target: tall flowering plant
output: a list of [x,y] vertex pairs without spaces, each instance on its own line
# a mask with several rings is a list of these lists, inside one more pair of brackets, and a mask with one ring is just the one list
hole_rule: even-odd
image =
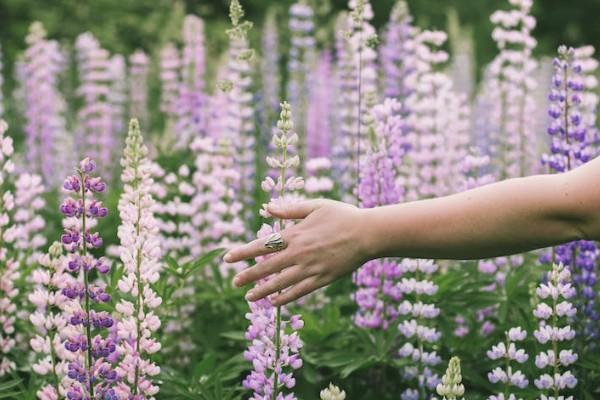
[[161,304],[161,299],[151,287],[160,278],[160,244],[157,224],[153,214],[154,201],[151,194],[152,179],[150,162],[147,156],[148,151],[143,142],[138,121],[134,119],[130,121],[126,145],[121,163],[123,170],[121,177],[124,184],[124,191],[119,202],[119,211],[122,222],[117,233],[121,242],[120,252],[125,272],[118,285],[123,295],[116,308],[121,315],[117,328],[120,341],[118,349],[123,358],[117,369],[121,381],[116,391],[125,398],[153,399],[159,388],[153,384],[151,378],[160,372],[160,368],[147,357],[160,350],[161,345],[153,335],[160,326],[160,321],[154,310]]
[[[403,121],[400,115],[401,105],[396,99],[387,99],[383,104],[375,106],[373,111],[375,140],[373,148],[365,158],[361,170],[362,179],[358,188],[358,194],[362,207],[369,208],[399,203],[403,195],[403,188],[398,184],[395,166],[408,150],[408,144],[403,136]],[[387,330],[398,316],[398,304],[402,297],[402,293],[397,284],[401,274],[401,269],[396,259],[379,259],[370,261],[360,268],[354,276],[354,282],[359,287],[353,296],[359,308],[355,318],[355,323],[359,326],[372,329],[379,328]]]
[[536,355],[535,364],[541,370],[550,370],[550,373],[543,373],[534,382],[537,388],[547,393],[548,397],[543,394],[541,398],[550,400],[573,399],[572,395],[564,398],[564,390],[574,388],[577,384],[577,380],[570,370],[563,369],[575,363],[578,357],[573,351],[565,346],[565,343],[575,338],[575,332],[567,321],[575,315],[576,310],[569,300],[575,296],[575,290],[570,282],[571,272],[561,264],[554,264],[547,283],[540,284],[536,291],[539,302],[534,311],[534,315],[539,321],[539,328],[533,332],[539,345],[551,347]]
[[514,369],[514,362],[521,364],[525,363],[529,357],[523,348],[517,348],[516,343],[524,341],[528,333],[519,327],[509,329],[505,334],[506,340],[495,345],[487,353],[488,358],[492,360],[499,360],[503,365],[496,367],[488,374],[488,379],[493,383],[501,383],[504,388],[503,392],[490,396],[488,400],[507,400],[510,398],[514,398],[514,394],[510,393],[512,386],[521,389],[526,388],[529,382],[521,370]]
[[[551,120],[548,132],[551,137],[550,153],[543,156],[542,163],[552,171],[558,173],[566,172],[592,159],[597,154],[593,145],[595,126],[589,124],[589,114],[586,110],[587,104],[584,100],[587,96],[586,81],[582,75],[583,71],[574,49],[561,46],[558,51],[559,55],[554,61],[555,72],[549,97],[551,103],[549,113]],[[578,326],[584,346],[590,345],[600,337],[600,314],[597,309],[596,266],[600,253],[595,243],[590,241],[578,241],[556,247],[552,253],[553,261],[561,263],[570,269],[578,295],[575,301],[578,311]],[[551,255],[547,254],[542,260],[548,262]]]
[[30,345],[35,355],[35,361],[32,365],[32,370],[37,374],[43,377],[43,384],[36,394],[40,400],[55,400],[66,393],[66,385],[69,379],[66,375],[68,360],[74,358],[62,343],[68,332],[68,326],[67,311],[65,307],[70,300],[61,294],[61,288],[74,279],[68,272],[63,251],[63,245],[59,242],[54,242],[49,248],[48,253],[39,257],[39,267],[32,272],[31,277],[33,289],[28,298],[35,308],[29,319],[35,330],[34,334],[30,341]]
[[14,337],[15,330],[16,310],[15,299],[19,292],[14,282],[20,277],[17,263],[10,253],[13,237],[11,231],[15,228],[11,226],[13,212],[15,207],[14,196],[9,187],[10,177],[14,171],[14,165],[11,159],[14,150],[12,138],[4,135],[9,126],[0,118],[0,188],[2,192],[0,196],[0,322],[0,367],[0,378],[16,368],[15,361],[9,358],[10,354],[16,343]]
[[92,227],[97,220],[106,217],[108,210],[94,196],[106,190],[106,185],[101,178],[92,175],[96,169],[95,162],[87,157],[80,162],[75,175],[71,175],[65,180],[63,187],[66,191],[72,193],[74,197],[67,197],[60,206],[61,213],[66,217],[63,223],[65,228],[60,240],[66,251],[70,253],[66,262],[68,271],[73,275],[73,280],[63,287],[61,293],[70,300],[65,306],[70,329],[63,346],[74,355],[68,365],[67,375],[70,379],[67,394],[68,400],[76,400],[92,398],[116,399],[115,385],[119,376],[113,366],[117,356],[116,350],[117,340],[111,335],[106,335],[102,333],[114,325],[114,320],[108,312],[94,310],[94,306],[110,302],[111,298],[103,285],[93,283],[94,273],[107,274],[110,270],[110,265],[105,258],[96,258],[92,252],[104,245],[99,233],[92,231]]
[[[296,399],[293,393],[283,394],[286,389],[292,389],[295,385],[295,379],[292,371],[302,366],[302,360],[299,353],[302,344],[297,331],[305,325],[299,315],[294,315],[286,319],[287,310],[281,306],[274,307],[270,300],[266,298],[250,304],[250,311],[246,316],[250,324],[245,336],[251,343],[244,354],[245,358],[253,364],[253,369],[243,382],[245,388],[253,390],[252,400],[291,400]],[[289,192],[301,189],[303,183],[302,178],[287,175],[287,170],[299,166],[299,156],[290,154],[299,137],[293,131],[291,107],[285,102],[280,105],[282,109],[273,138],[274,147],[280,152],[278,157],[266,157],[269,166],[280,171],[276,182],[268,176],[262,183],[262,188],[269,193],[274,192],[272,201],[283,202],[290,201]],[[261,238],[283,229],[284,221],[275,221],[272,226],[265,224],[258,233]],[[261,213],[264,217],[271,217],[264,209]]]

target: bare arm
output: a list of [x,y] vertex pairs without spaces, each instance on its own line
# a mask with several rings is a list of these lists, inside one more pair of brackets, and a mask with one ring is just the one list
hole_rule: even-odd
[[[279,304],[284,304],[327,284],[345,274],[351,272],[368,260],[387,256],[420,258],[475,259],[511,254],[580,239],[600,239],[600,158],[568,173],[559,175],[545,175],[509,180],[447,197],[363,210],[341,203],[324,200],[308,201],[278,209],[270,207],[271,212],[278,217],[304,220],[281,234],[288,247],[279,253],[238,274],[233,282],[239,286],[250,283],[277,272],[282,272],[266,283],[252,290],[247,297],[251,300],[256,300],[284,289],[291,288],[273,300]],[[258,240],[232,250],[224,258],[230,262],[255,257],[269,252],[264,246],[264,240]]]

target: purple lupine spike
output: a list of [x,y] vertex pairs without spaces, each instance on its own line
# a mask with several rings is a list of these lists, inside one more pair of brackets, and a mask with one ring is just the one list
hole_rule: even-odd
[[279,44],[279,35],[277,26],[276,15],[273,8],[268,13],[264,24],[261,43],[262,45],[261,70],[262,78],[262,94],[264,106],[264,131],[267,133],[276,121],[279,105],[280,93],[280,78],[279,65],[280,61]]
[[[65,218],[63,222],[65,230],[61,238],[64,247],[71,254],[65,264],[71,279],[61,283],[62,293],[65,304],[65,317],[70,323],[71,328],[65,335],[64,348],[73,354],[68,369],[67,375],[70,380],[66,382],[66,397],[70,399],[83,398],[107,398],[106,393],[111,393],[116,382],[106,372],[114,370],[112,353],[116,352],[116,344],[104,337],[103,330],[113,326],[114,322],[111,316],[106,312],[99,312],[94,309],[94,303],[105,303],[111,301],[111,296],[106,292],[104,287],[93,283],[94,272],[107,273],[109,269],[102,258],[102,271],[95,271],[94,267],[100,264],[89,251],[102,246],[102,239],[98,233],[90,230],[93,221],[104,217],[107,213],[98,201],[94,199],[94,195],[104,191],[106,186],[101,179],[90,175],[96,171],[96,164],[92,159],[86,158],[81,161],[74,177],[68,178],[64,187],[74,198],[65,199],[60,208]],[[81,211],[73,214],[73,203],[81,206]],[[76,185],[74,179],[79,181]]]
[[177,148],[187,148],[196,137],[204,136],[206,132],[206,97],[204,93],[205,65],[204,21],[198,17],[193,15],[189,15],[184,18],[182,35],[184,44],[181,57],[181,81],[179,89],[177,104],[177,120],[175,128],[178,136],[176,144]]
[[[299,369],[303,364],[299,354],[302,344],[297,331],[303,327],[304,323],[299,316],[287,317],[287,310],[282,306],[274,307],[269,298],[249,303],[251,311],[245,315],[250,322],[245,338],[251,343],[243,356],[253,364],[253,371],[242,381],[245,388],[253,391],[254,398],[273,399],[297,399],[293,393],[284,394],[285,391],[292,389],[295,385],[293,370]],[[287,171],[298,167],[300,158],[296,155],[292,156],[292,150],[299,140],[293,129],[293,123],[290,105],[284,101],[276,130],[273,136],[273,142],[278,153],[273,157],[267,157],[267,162],[271,168],[280,170],[276,183],[268,176],[263,182],[262,189],[273,196],[271,201],[284,202],[293,201],[292,192],[302,189],[302,178],[285,176]],[[272,225],[264,224],[262,229],[257,233],[260,238],[285,228],[285,222],[276,220]],[[272,217],[264,208],[260,214],[266,218]]]
[[59,150],[56,146],[58,140],[64,133],[66,129],[65,119],[63,115],[65,108],[65,102],[58,89],[59,77],[62,72],[65,61],[57,42],[47,39],[45,30],[40,22],[34,22],[31,26],[26,41],[28,48],[26,49],[23,67],[25,71],[23,85],[26,107],[25,113],[26,121],[25,131],[27,136],[27,169],[31,172],[42,175],[47,183],[56,184],[57,151],[69,151],[63,148]]
[[111,80],[110,61],[110,56],[107,50],[103,49],[96,38],[90,32],[78,35],[76,43],[78,70],[81,83],[78,89],[78,94],[83,101],[83,105],[78,114],[78,131],[76,137],[76,146],[79,154],[89,154],[92,158],[100,160],[103,165],[113,165],[112,152],[116,144],[114,128],[114,111],[110,103],[110,84]]
[[310,84],[309,100],[306,121],[306,155],[307,163],[316,158],[326,158],[331,157],[331,153],[332,139],[331,134],[332,128],[332,118],[334,102],[333,95],[334,87],[331,79],[332,69],[331,55],[327,52],[323,52],[319,57],[315,66],[311,86]]
[[[563,173],[585,163],[597,155],[594,144],[596,127],[588,124],[596,122],[593,113],[588,107],[594,100],[593,96],[588,96],[586,83],[590,83],[583,74],[584,70],[576,56],[576,50],[562,45],[558,51],[558,56],[554,61],[555,74],[552,80],[552,87],[549,96],[551,122],[547,132],[551,137],[550,153],[542,155],[542,164],[554,173]],[[558,262],[569,268],[578,297],[574,301],[578,310],[578,333],[583,336],[585,342],[594,343],[600,336],[600,314],[597,310],[596,293],[597,277],[595,266],[600,257],[600,251],[594,243],[589,241],[578,241],[555,247],[553,254],[554,262]]]

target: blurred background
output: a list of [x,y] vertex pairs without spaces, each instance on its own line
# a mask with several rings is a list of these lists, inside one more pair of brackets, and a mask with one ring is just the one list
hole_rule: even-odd
[[[0,41],[5,59],[6,76],[12,76],[11,69],[17,56],[25,47],[25,37],[32,21],[40,20],[48,32],[49,38],[57,39],[64,44],[72,44],[76,36],[85,31],[90,31],[99,39],[102,45],[113,53],[130,54],[135,48],[141,48],[150,53],[160,48],[160,44],[179,39],[181,22],[186,13],[198,14],[206,23],[209,51],[217,54],[224,50],[227,42],[224,32],[229,22],[227,18],[228,0],[103,0],[85,1],[63,0],[0,0]],[[600,0],[540,0],[535,2],[533,13],[539,23],[533,35],[540,41],[536,53],[552,55],[560,43],[575,46],[590,44],[600,48],[600,25],[597,21],[600,10]],[[450,17],[455,10],[461,27],[475,39],[475,57],[480,65],[489,62],[498,51],[491,37],[492,26],[488,18],[494,10],[507,7],[507,0],[409,0],[408,2],[418,26],[447,30]],[[243,2],[250,20],[259,26],[270,8],[275,8],[283,18],[278,18],[283,27],[287,22],[287,10],[293,0],[250,0]],[[339,11],[347,8],[347,0],[310,0],[323,24],[317,24],[322,38],[331,31],[332,16]],[[374,25],[379,28],[386,23],[395,0],[372,0],[375,13]],[[12,86],[9,78],[5,90],[10,90]]]

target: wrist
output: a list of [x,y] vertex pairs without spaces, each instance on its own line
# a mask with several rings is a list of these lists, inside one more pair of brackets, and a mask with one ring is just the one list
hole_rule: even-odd
[[356,242],[359,249],[359,252],[364,260],[364,262],[382,257],[383,250],[381,247],[382,242],[380,237],[380,233],[377,228],[377,224],[375,219],[376,215],[375,209],[357,209],[358,215],[359,215]]

